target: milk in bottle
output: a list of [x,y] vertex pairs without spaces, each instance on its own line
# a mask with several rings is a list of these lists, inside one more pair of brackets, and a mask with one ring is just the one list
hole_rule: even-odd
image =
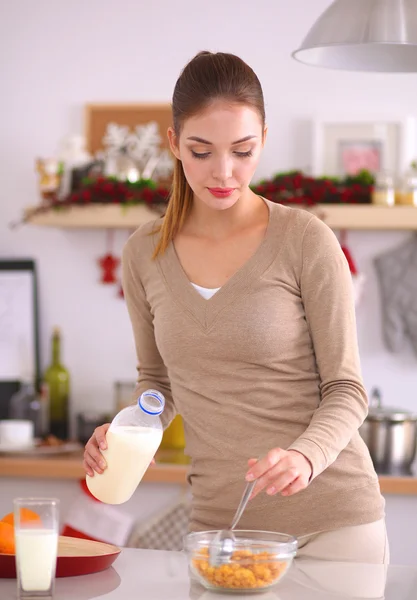
[[87,486],[91,493],[99,500],[108,504],[120,504],[126,502],[131,497],[151,462],[162,440],[163,428],[159,415],[163,412],[165,403],[164,395],[155,390],[148,390],[139,397],[137,405],[127,407],[118,413],[113,420],[106,434],[107,450],[101,451],[106,462],[107,466],[102,474],[94,473],[93,477],[86,475]]

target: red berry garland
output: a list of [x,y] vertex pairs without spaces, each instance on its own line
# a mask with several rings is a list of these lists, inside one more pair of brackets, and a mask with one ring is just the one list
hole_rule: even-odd
[[[306,175],[299,171],[293,171],[285,173],[279,173],[269,180],[265,180],[251,186],[251,190],[273,202],[292,205],[302,205],[311,206],[319,203],[328,204],[370,204],[374,180],[373,176],[369,172],[364,171],[352,177],[340,178],[332,178],[328,177],[314,178]],[[160,215],[168,201],[170,191],[169,187],[158,185],[153,180],[143,180],[133,183],[118,180],[114,178],[98,177],[97,179],[85,181],[82,188],[62,199],[56,195],[51,197],[47,203],[36,208],[25,216],[23,221],[28,220],[31,216],[54,209],[71,206],[84,206],[90,204],[119,204],[125,206],[131,206],[139,204],[145,204],[151,208],[154,207]]]

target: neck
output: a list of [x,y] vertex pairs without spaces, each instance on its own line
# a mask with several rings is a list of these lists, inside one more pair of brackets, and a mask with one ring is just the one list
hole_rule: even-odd
[[257,215],[268,210],[263,200],[249,189],[247,193],[243,194],[235,204],[228,209],[222,210],[214,210],[210,208],[202,202],[194,199],[193,206],[184,228],[189,233],[213,239],[222,239],[253,224],[256,220]]
[[60,341],[59,336],[55,335],[53,339],[52,346],[52,364],[57,365],[60,363]]

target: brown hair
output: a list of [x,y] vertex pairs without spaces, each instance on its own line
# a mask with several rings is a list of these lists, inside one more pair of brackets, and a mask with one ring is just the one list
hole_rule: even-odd
[[[234,103],[246,105],[255,109],[259,114],[264,129],[265,123],[265,109],[262,88],[258,78],[252,69],[241,59],[233,54],[202,51],[195,56],[183,69],[175,85],[172,102],[173,122],[173,128],[178,139],[185,120],[205,109],[209,104],[218,99],[224,99]],[[160,237],[154,255],[156,257],[165,252],[169,244],[182,227],[191,209],[193,198],[193,193],[186,179],[180,159],[175,159],[172,187],[168,204],[163,223],[159,229]]]

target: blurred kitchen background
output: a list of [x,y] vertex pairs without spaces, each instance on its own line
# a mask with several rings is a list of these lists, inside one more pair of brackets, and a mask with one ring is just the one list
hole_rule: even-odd
[[[336,71],[305,67],[290,57],[318,16],[329,4],[329,0],[259,0],[255,3],[238,0],[214,0],[205,4],[192,1],[73,0],[68,2],[18,0],[0,5],[1,88],[0,103],[0,261],[32,261],[36,264],[39,325],[39,372],[42,380],[51,361],[53,333],[60,336],[61,361],[70,376],[69,401],[72,437],[84,440],[87,433],[76,425],[79,413],[89,413],[91,420],[115,413],[117,398],[126,397],[137,373],[132,332],[123,298],[118,294],[120,272],[116,267],[116,283],[108,285],[99,281],[104,273],[98,262],[109,253],[118,259],[130,229],[71,229],[35,226],[29,223],[10,227],[21,219],[26,209],[40,204],[39,175],[36,168],[36,159],[57,156],[64,139],[86,133],[85,105],[105,103],[118,104],[168,103],[181,68],[200,50],[225,51],[239,55],[253,67],[264,88],[269,134],[255,181],[270,178],[276,173],[297,170],[312,174],[324,160],[318,156],[318,126],[322,136],[326,122],[343,123],[394,123],[398,136],[390,149],[396,177],[402,176],[417,157],[416,107],[417,79],[414,74],[380,74]],[[363,374],[368,392],[377,387],[383,403],[400,410],[417,411],[417,354],[408,337],[401,334],[401,323],[396,330],[401,339],[394,352],[388,348],[384,333],[386,318],[374,260],[412,239],[413,233],[402,227],[391,230],[346,230],[343,238],[363,279],[363,290],[357,308],[357,323]],[[388,521],[398,562],[410,560],[399,553],[403,534],[412,537],[408,523],[417,506],[416,495],[397,493],[388,496]],[[29,480],[7,473],[1,486],[10,490],[3,498],[3,502],[28,489]],[[156,496],[170,497],[165,487],[153,483],[144,492],[147,504]],[[6,361],[8,337],[0,332],[0,360]],[[21,379],[34,374],[26,372],[28,363],[22,367]],[[54,483],[48,480],[43,489],[54,491]],[[71,487],[67,481],[60,490],[64,496]],[[416,294],[408,309],[416,311]],[[409,228],[416,229],[416,220]]]

